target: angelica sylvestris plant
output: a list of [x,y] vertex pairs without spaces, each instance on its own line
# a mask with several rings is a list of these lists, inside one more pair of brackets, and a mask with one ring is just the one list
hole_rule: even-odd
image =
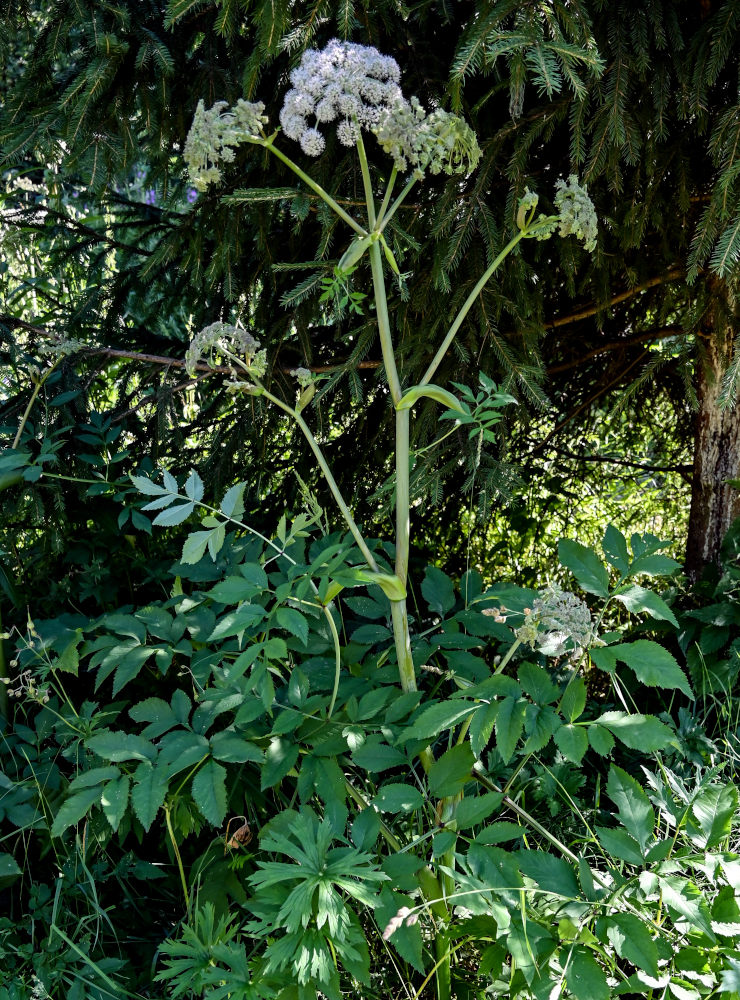
[[[386,298],[386,268],[398,276],[400,271],[383,233],[413,187],[428,174],[466,175],[474,170],[482,154],[475,133],[462,118],[438,108],[428,113],[415,97],[405,98],[400,86],[400,68],[395,60],[368,46],[333,40],[321,51],[308,50],[290,76],[291,83],[279,116],[284,136],[298,143],[308,157],[319,157],[325,150],[327,129],[334,125],[339,143],[356,149],[364,187],[366,217],[355,219],[276,144],[280,130],[270,132],[264,104],[240,101],[231,109],[222,101],[208,109],[200,102],[184,149],[191,180],[200,191],[221,180],[223,166],[233,161],[238,145],[257,144],[276,156],[310,187],[355,234],[336,268],[337,282],[368,254],[382,355],[392,404],[396,411],[395,460],[395,574],[382,574],[332,476],[316,440],[300,411],[307,402],[292,407],[273,395],[262,382],[264,366],[249,333],[214,323],[195,338],[187,355],[191,367],[203,357],[225,359],[247,391],[261,394],[296,420],[309,443],[346,522],[372,572],[390,600],[400,678],[405,692],[417,689],[406,614],[406,589],[409,553],[409,434],[411,409],[420,398],[429,397],[470,423],[471,409],[449,391],[432,383],[435,373],[486,282],[523,238],[548,239],[557,229],[562,236],[575,235],[591,251],[596,245],[596,220],[593,204],[574,176],[557,184],[556,215],[537,214],[538,196],[528,190],[519,203],[514,236],[487,268],[450,326],[418,386],[403,386],[395,358],[392,325]],[[384,191],[376,198],[362,134],[372,133],[393,162]],[[393,198],[399,176],[406,179],[399,194]],[[306,400],[308,389],[304,378],[300,400]],[[501,397],[499,406],[514,401]],[[425,767],[432,761],[423,753]]]
[[[285,137],[298,143],[306,156],[319,157],[326,148],[326,130],[334,125],[339,143],[356,149],[364,188],[365,217],[354,218],[277,144],[280,130],[270,131],[263,104],[239,101],[231,110],[221,101],[209,109],[199,103],[184,152],[193,185],[200,191],[221,180],[223,167],[233,161],[238,145],[258,145],[277,157],[332,209],[354,234],[335,269],[334,284],[341,290],[348,275],[368,256],[383,363],[395,416],[395,563],[390,573],[377,562],[336,483],[320,447],[302,412],[314,393],[309,372],[299,372],[299,400],[294,407],[272,394],[263,381],[264,360],[253,337],[238,328],[213,324],[195,338],[187,355],[190,369],[203,357],[229,364],[234,376],[229,386],[263,396],[295,420],[307,440],[367,567],[357,579],[378,584],[389,600],[400,683],[405,694],[418,690],[406,604],[410,538],[410,417],[419,398],[432,398],[444,408],[443,417],[458,419],[479,442],[490,439],[502,407],[514,402],[482,374],[482,393],[475,395],[458,385],[462,399],[431,381],[483,287],[520,241],[527,238],[548,239],[557,229],[562,236],[575,235],[591,250],[596,246],[596,220],[593,206],[574,176],[557,186],[555,215],[537,214],[538,196],[527,190],[516,213],[516,233],[486,269],[454,319],[418,385],[404,386],[398,369],[386,293],[386,273],[400,277],[398,265],[385,238],[386,228],[413,188],[429,174],[466,175],[474,170],[482,154],[475,133],[462,118],[438,108],[428,113],[415,97],[406,98],[400,87],[400,69],[395,60],[367,46],[333,40],[322,51],[308,50],[290,76],[291,84],[280,113],[280,124]],[[392,161],[385,189],[376,196],[362,136],[371,133]],[[445,1000],[450,994],[450,943],[445,929],[450,913],[443,904],[443,921],[436,936],[438,995]],[[455,890],[450,874],[441,875],[441,882],[431,874],[426,896],[439,900]],[[427,773],[434,767],[434,755],[424,744],[416,750]],[[443,794],[442,815],[449,815],[452,807]],[[325,597],[335,596],[342,587],[338,583]],[[449,870],[455,861],[445,855],[442,860]],[[399,178],[403,181],[400,192],[394,197]],[[331,287],[324,290],[324,300],[331,295]]]

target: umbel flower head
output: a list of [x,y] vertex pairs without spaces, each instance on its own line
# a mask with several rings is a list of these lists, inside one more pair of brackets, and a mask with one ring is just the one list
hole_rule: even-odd
[[428,170],[432,173],[468,173],[476,166],[481,154],[474,131],[460,118],[440,109],[428,115],[414,96],[407,101],[399,87],[400,69],[395,60],[372,47],[341,41],[334,39],[322,51],[307,50],[290,77],[293,87],[286,95],[280,118],[285,135],[299,142],[306,155],[319,156],[325,148],[325,138],[319,126],[338,120],[337,137],[345,146],[354,146],[362,129],[375,133],[383,149],[391,155],[398,171],[413,170],[421,175]]
[[[533,234],[538,241],[547,240],[557,229],[562,237],[573,235],[583,242],[585,250],[592,252],[596,247],[598,223],[595,207],[587,191],[587,187],[579,183],[577,176],[572,174],[568,178],[567,182],[561,179],[556,182],[556,193],[554,201],[558,216],[539,215]],[[517,224],[520,229],[524,229],[536,209],[539,199],[537,194],[525,187],[524,195],[519,199],[517,215]]]
[[567,182],[559,180],[556,184],[555,204],[559,212],[559,232],[561,236],[574,235],[584,243],[584,249],[590,252],[595,249],[598,224],[595,208],[587,192],[586,186],[581,186],[576,175],[570,175]]
[[548,655],[558,656],[565,652],[569,641],[576,650],[591,645],[595,635],[591,614],[587,605],[575,595],[553,584],[544,589],[526,612],[524,622],[515,633],[518,639]]
[[383,55],[373,47],[332,39],[322,51],[310,49],[305,52],[298,67],[290,74],[292,89],[287,92],[280,116],[282,128],[288,137],[299,142],[306,155],[319,156],[325,147],[325,138],[318,126],[338,120],[337,135],[341,144],[354,146],[361,129],[370,130],[379,122],[382,111],[403,99],[399,87],[400,69],[395,59]]
[[[195,374],[197,363],[203,359],[213,366],[223,360],[230,364],[229,354],[243,359],[257,378],[263,376],[266,369],[266,352],[260,349],[260,343],[241,327],[217,321],[199,331],[191,341],[185,357],[187,373],[192,376]],[[232,369],[237,373],[232,364]]]
[[427,170],[433,174],[469,174],[478,163],[481,153],[475,133],[460,116],[439,109],[427,115],[416,98],[412,97],[408,102],[403,99],[384,111],[374,131],[382,148],[392,156],[397,169],[402,172],[412,169],[421,177]]
[[218,101],[207,111],[202,100],[198,104],[192,124],[185,143],[184,156],[193,186],[200,191],[205,191],[209,184],[221,181],[220,163],[232,162],[235,156],[234,148],[245,142],[254,141],[262,136],[262,126],[268,121],[264,114],[265,107],[263,103],[252,103],[239,99],[233,109],[227,111],[228,105],[226,101]]

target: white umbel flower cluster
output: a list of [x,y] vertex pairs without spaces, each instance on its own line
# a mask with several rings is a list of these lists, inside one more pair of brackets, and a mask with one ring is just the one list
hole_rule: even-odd
[[221,359],[226,359],[228,365],[228,353],[244,359],[257,377],[261,377],[266,369],[266,352],[260,349],[260,343],[241,327],[217,321],[198,332],[191,342],[185,356],[186,368],[189,375],[194,376],[199,361],[204,360],[211,366],[217,365]]
[[263,126],[268,120],[264,114],[265,107],[263,103],[251,103],[241,99],[229,111],[227,101],[218,101],[207,111],[202,100],[198,104],[190,131],[187,137],[183,153],[193,185],[198,191],[205,191],[210,184],[219,182],[222,175],[218,164],[232,162],[235,157],[234,148],[245,142],[253,141],[262,136]]
[[526,612],[524,623],[514,632],[518,639],[548,655],[557,656],[565,652],[570,642],[575,650],[587,647],[594,641],[595,633],[591,613],[587,605],[575,595],[553,584],[544,589]]
[[481,154],[475,134],[460,117],[438,109],[428,115],[416,98],[405,99],[399,85],[400,69],[395,60],[372,47],[341,41],[334,39],[322,51],[306,50],[298,67],[291,74],[292,88],[286,95],[280,118],[285,135],[299,142],[306,155],[319,156],[325,148],[325,137],[319,127],[337,120],[337,137],[343,145],[354,146],[362,129],[375,133],[383,149],[392,156],[397,169],[402,172],[413,170],[421,177],[427,170],[433,173],[468,173],[476,166]]
[[318,126],[338,120],[337,135],[343,145],[354,146],[360,129],[371,130],[377,125],[382,111],[395,105],[402,97],[399,85],[400,69],[394,58],[382,55],[376,48],[334,39],[321,51],[311,49],[305,52],[298,67],[289,75],[293,87],[286,94],[280,118],[283,130],[288,137],[299,142],[306,155],[319,156],[325,146],[325,138]]

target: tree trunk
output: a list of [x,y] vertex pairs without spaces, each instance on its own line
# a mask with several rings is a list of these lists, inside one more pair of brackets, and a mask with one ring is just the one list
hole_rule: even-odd
[[733,520],[740,516],[740,490],[725,484],[726,480],[740,478],[740,402],[723,407],[720,402],[723,375],[730,361],[734,337],[727,299],[727,287],[722,282],[712,282],[712,302],[706,316],[702,340],[704,351],[697,364],[698,411],[696,425],[691,502],[685,568],[689,580],[695,583],[707,566],[719,564],[721,543]]

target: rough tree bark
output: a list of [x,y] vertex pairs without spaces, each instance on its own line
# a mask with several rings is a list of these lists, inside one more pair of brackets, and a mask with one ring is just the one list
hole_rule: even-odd
[[710,289],[712,301],[705,317],[702,340],[703,354],[698,360],[697,377],[698,409],[696,423],[692,492],[685,569],[690,581],[695,582],[708,565],[718,565],[722,540],[734,519],[740,516],[740,491],[726,484],[726,480],[740,478],[740,403],[723,407],[720,402],[722,379],[730,360],[734,338],[732,299],[724,282],[715,281]]

